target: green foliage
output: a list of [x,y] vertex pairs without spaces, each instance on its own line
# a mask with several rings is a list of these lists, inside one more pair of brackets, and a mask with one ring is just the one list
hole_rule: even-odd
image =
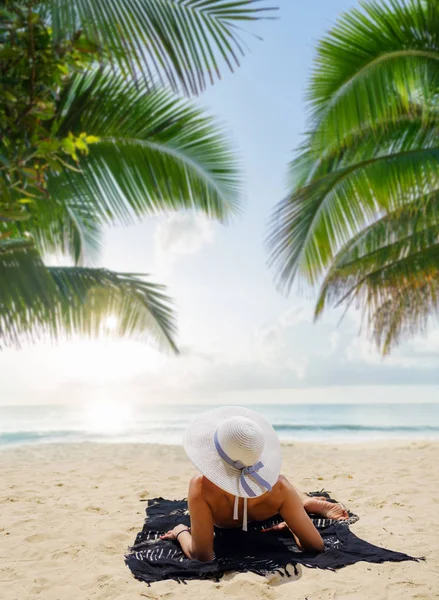
[[320,288],[316,317],[329,305],[357,306],[363,311],[365,327],[384,354],[403,338],[425,330],[429,318],[438,314],[439,224],[437,220],[437,194],[439,190],[439,4],[417,0],[390,0],[386,3],[364,2],[361,10],[352,10],[341,17],[337,24],[318,46],[316,62],[308,92],[310,115],[309,131],[290,168],[291,193],[277,208],[271,228],[272,263],[277,270],[280,284],[289,288],[297,278]]
[[[65,87],[59,98],[55,118],[60,139],[85,140],[89,146],[87,156],[81,156],[79,169],[48,170],[46,174],[46,196],[34,197],[26,207],[27,220],[23,223],[16,221],[3,224],[14,237],[29,233],[41,252],[50,253],[60,250],[71,255],[77,263],[90,253],[96,254],[99,248],[100,229],[104,225],[132,223],[145,215],[152,215],[171,210],[200,210],[210,217],[224,221],[238,209],[239,171],[232,151],[215,121],[184,100],[163,89],[148,91],[142,82],[135,83],[109,71],[92,68],[84,74],[76,74]],[[83,131],[90,132],[84,139]]]
[[96,48],[102,62],[110,61],[114,68],[135,79],[142,78],[150,85],[154,82],[171,86],[174,91],[183,91],[186,95],[197,94],[204,90],[207,84],[219,79],[224,66],[232,71],[240,64],[240,58],[245,54],[246,46],[243,38],[243,25],[269,16],[274,9],[266,5],[265,0],[104,0],[45,0],[44,4],[50,16],[56,42],[73,38],[78,30],[82,30],[82,38],[87,47]]
[[[164,210],[199,209],[209,216],[224,221],[237,209],[239,171],[233,153],[216,122],[190,103],[177,97],[166,89],[148,90],[144,83],[131,81],[109,71],[94,70],[74,78],[60,99],[59,112],[59,130],[62,136],[69,131],[76,135],[83,130],[95,134],[99,140],[90,148],[90,154],[81,166],[82,173],[64,171],[62,175],[50,178],[49,186],[52,196],[65,200],[69,198],[88,198],[95,206],[94,213],[103,222],[132,222],[133,218],[148,214],[156,214]],[[103,171],[112,175],[102,181]]]
[[[220,73],[219,64],[239,64],[238,55],[244,53],[235,23],[256,20],[267,11],[255,0],[108,0],[4,0],[0,12],[0,345],[42,336],[56,337],[78,331],[90,336],[100,332],[108,314],[117,315],[121,334],[148,336],[175,351],[175,327],[168,299],[161,289],[135,276],[82,267],[99,249],[102,226],[128,222],[164,210],[193,209],[224,222],[238,207],[239,175],[234,154],[217,123],[186,100],[182,100],[157,84],[164,83],[187,94],[199,92]],[[46,268],[41,257],[46,253],[67,253],[77,266],[63,269]]]
[[20,344],[23,339],[34,341],[38,339],[58,339],[61,330],[66,338],[78,333],[89,336],[106,335],[106,319],[117,314],[117,329],[111,332],[120,336],[133,335],[156,343],[160,346],[176,350],[174,339],[176,329],[170,301],[164,292],[163,287],[146,281],[138,275],[113,273],[105,269],[93,269],[81,267],[46,267],[32,243],[27,240],[0,241],[0,305],[2,309],[0,315],[0,347]]
[[0,106],[0,147],[1,175],[0,218],[9,219],[14,215],[22,221],[29,217],[27,206],[37,197],[47,196],[47,178],[50,172],[58,173],[65,169],[75,169],[79,160],[78,155],[88,153],[88,146],[96,140],[85,133],[75,136],[70,133],[64,137],[58,135],[58,126],[55,117],[60,92],[76,71],[85,69],[91,65],[92,57],[77,47],[76,39],[60,41],[56,46],[53,42],[52,30],[37,10],[38,3],[6,2],[4,7],[0,8],[0,46],[1,72],[0,91],[2,99]]

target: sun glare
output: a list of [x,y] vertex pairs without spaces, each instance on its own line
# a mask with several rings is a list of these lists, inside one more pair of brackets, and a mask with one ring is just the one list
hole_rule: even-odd
[[88,384],[101,385],[122,381],[126,382],[144,374],[158,373],[166,361],[166,357],[159,352],[139,342],[125,340],[116,342],[93,341],[86,341],[68,344],[63,352],[57,355],[58,371],[71,380],[78,381]]
[[84,427],[86,431],[97,434],[116,434],[121,433],[127,429],[132,419],[132,407],[128,405],[120,403],[98,400],[85,406],[83,415],[84,423]]
[[114,316],[110,316],[106,319],[105,324],[105,328],[109,331],[113,331],[117,328],[118,322],[117,318]]

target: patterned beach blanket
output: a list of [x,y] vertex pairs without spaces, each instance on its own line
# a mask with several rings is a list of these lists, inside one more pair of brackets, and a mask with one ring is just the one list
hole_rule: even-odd
[[[139,532],[133,545],[125,556],[125,560],[134,577],[149,584],[160,580],[171,579],[183,582],[189,579],[200,579],[211,578],[219,580],[225,572],[251,572],[263,575],[275,572],[289,576],[288,566],[297,573],[297,565],[303,565],[307,567],[334,570],[362,561],[373,563],[393,561],[423,560],[375,546],[355,536],[348,526],[358,520],[357,516],[349,512],[350,518],[346,521],[337,521],[311,516],[325,543],[325,552],[319,554],[301,551],[297,546],[292,535],[287,531],[277,531],[262,533],[261,531],[282,521],[279,515],[265,521],[249,523],[248,532],[243,532],[241,528],[235,529],[215,529],[214,549],[215,561],[203,562],[187,559],[176,542],[169,540],[160,540],[161,535],[180,523],[189,525],[190,520],[186,500],[168,500],[161,498],[147,500],[146,517],[143,529]],[[309,495],[324,495],[329,501],[336,502],[325,492],[314,492]]]

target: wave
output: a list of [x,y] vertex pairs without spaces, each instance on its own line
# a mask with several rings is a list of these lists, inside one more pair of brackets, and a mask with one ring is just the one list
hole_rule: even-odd
[[341,431],[364,432],[439,432],[439,426],[405,426],[401,425],[393,426],[365,425],[347,424],[333,424],[329,425],[321,424],[274,424],[273,426],[275,430],[280,432],[285,431]]
[[0,447],[22,445],[48,443],[81,443],[85,442],[138,443],[171,444],[179,444],[181,441],[183,429],[177,433],[176,431],[169,432],[165,429],[159,434],[155,431],[146,429],[141,431],[128,430],[121,432],[98,432],[73,430],[29,431],[22,431],[6,432],[0,433]]
[[31,442],[59,439],[66,441],[75,437],[82,437],[86,432],[67,430],[51,430],[49,431],[24,431],[6,432],[0,433],[0,444],[11,444],[15,442],[20,442],[24,440]]
[[[151,427],[147,426],[143,427],[127,428],[122,431],[93,431],[82,429],[60,429],[20,430],[0,432],[0,447],[28,444],[57,443],[104,442],[125,443],[147,443],[180,444],[186,424],[183,423],[179,426],[163,424],[160,429],[155,424]],[[361,437],[365,439],[402,437],[400,438],[439,438],[439,425],[376,425],[340,424],[278,423],[273,426],[282,440],[314,440],[318,439],[330,441],[336,439],[349,441]]]

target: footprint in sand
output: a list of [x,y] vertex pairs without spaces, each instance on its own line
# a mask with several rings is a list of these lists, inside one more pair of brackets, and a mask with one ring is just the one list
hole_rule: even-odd
[[237,574],[239,575],[234,575],[230,578],[224,576],[224,581],[222,590],[226,596],[231,596],[234,598],[255,597],[257,596],[265,600],[276,600],[278,597],[278,592],[274,588],[272,589],[266,585],[267,583],[266,578],[252,574]]
[[107,515],[109,514],[108,511],[107,511],[101,507],[91,506],[89,506],[84,509],[87,512],[93,513],[97,513],[103,515]]
[[54,539],[56,536],[45,533],[43,534],[37,533],[30,536],[26,537],[24,541],[32,543],[36,543],[48,541],[46,540],[50,539]]

